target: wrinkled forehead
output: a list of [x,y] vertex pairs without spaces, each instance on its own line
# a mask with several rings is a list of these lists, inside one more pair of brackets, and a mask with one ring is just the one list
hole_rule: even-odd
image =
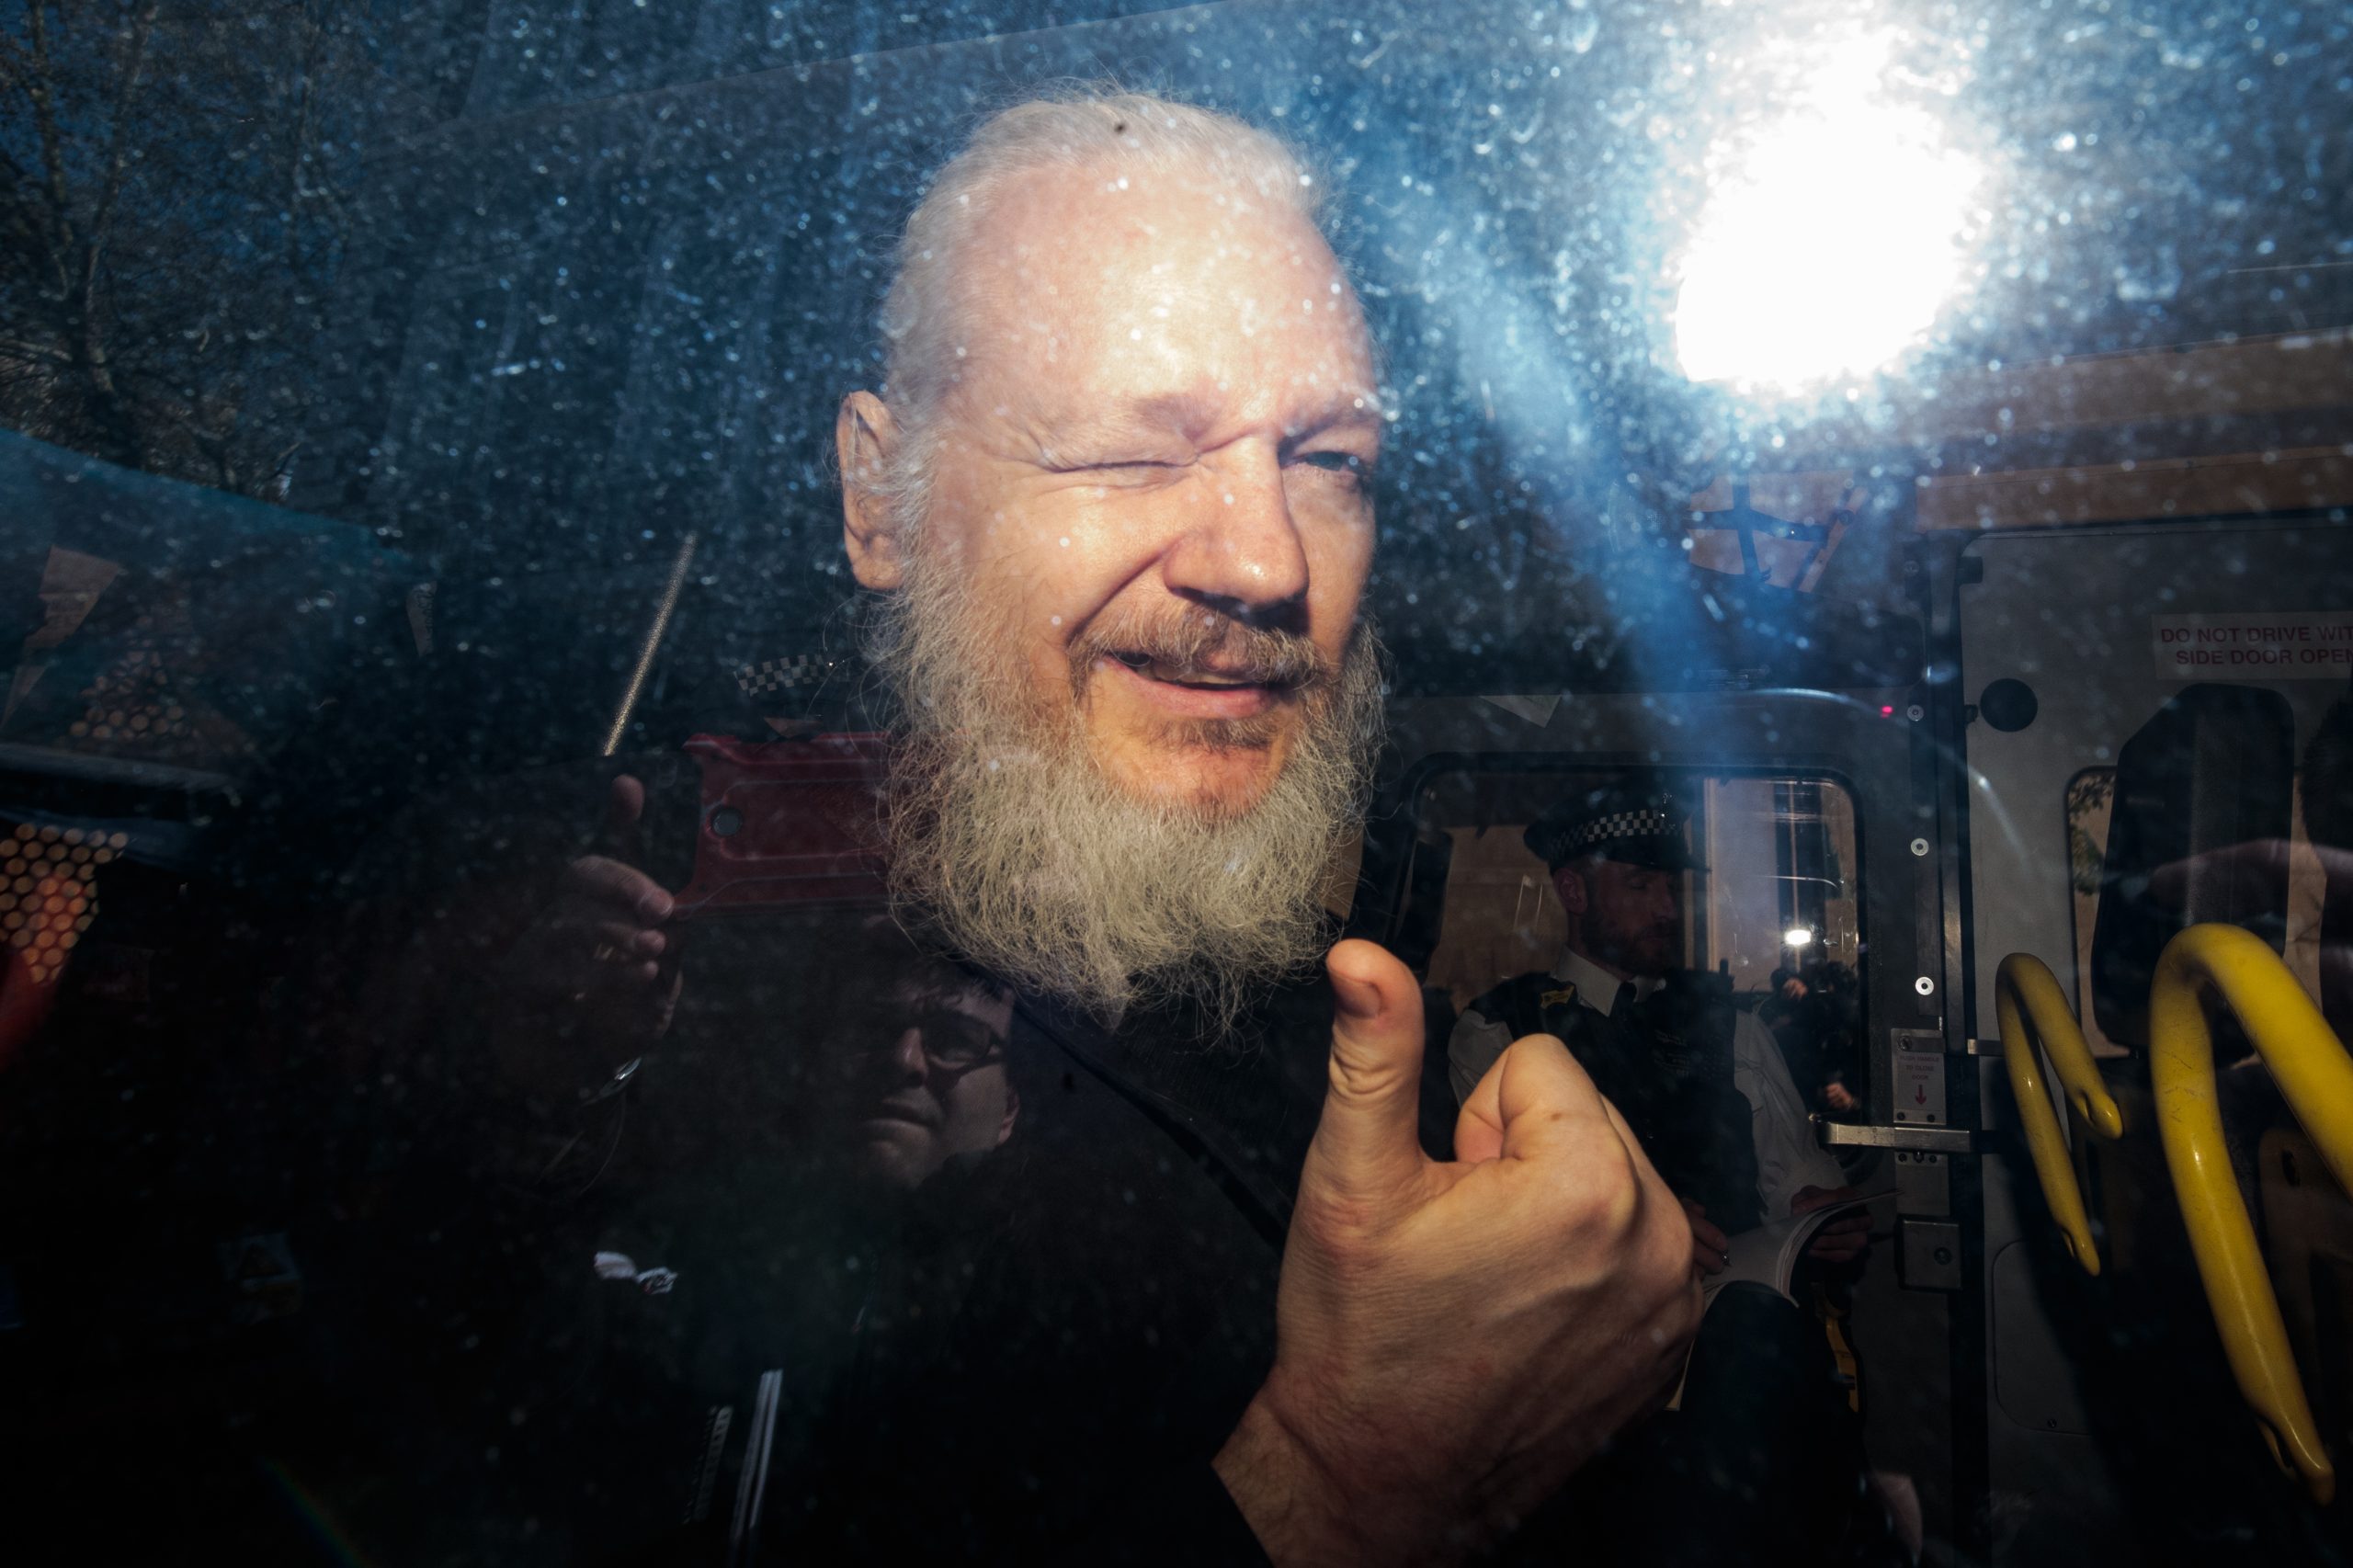
[[957,279],[961,331],[954,347],[967,400],[987,399],[986,412],[1095,409],[1130,400],[1215,397],[1236,412],[1308,415],[1328,404],[1377,412],[1375,358],[1360,305],[1338,259],[1314,224],[1287,199],[1240,176],[1198,165],[1111,158],[1095,165],[1032,170],[1007,181],[983,208]]

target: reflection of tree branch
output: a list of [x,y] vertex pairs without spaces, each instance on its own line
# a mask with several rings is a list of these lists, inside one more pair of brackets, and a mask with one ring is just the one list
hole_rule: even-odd
[[17,161],[14,155],[5,147],[0,147],[0,174],[5,174],[6,180],[6,194],[12,201],[20,202],[24,199],[20,192],[33,184],[32,178]]
[[95,293],[96,276],[111,233],[112,221],[129,159],[129,142],[131,108],[141,87],[148,43],[158,7],[156,0],[152,0],[138,15],[129,45],[130,62],[120,69],[119,88],[114,101],[110,144],[106,170],[92,222],[85,269],[85,290]]
[[[29,49],[29,17],[12,15],[5,24],[0,24],[0,88],[12,95],[26,90],[38,73],[38,61]],[[22,10],[28,13],[35,7],[32,0],[28,0]],[[19,127],[13,122],[6,128],[12,133],[19,133]]]
[[28,81],[28,93],[33,106],[40,160],[47,183],[49,211],[48,258],[61,292],[69,285],[65,254],[73,240],[62,143],[57,131],[46,6],[36,0],[28,9],[34,69]]
[[0,230],[17,237],[24,246],[13,258],[32,263],[38,268],[38,254],[47,250],[48,240],[36,206],[26,193],[35,189],[34,184],[5,149],[0,149]]
[[2071,824],[2069,830],[2070,865],[2073,887],[2082,896],[2097,896],[2100,891],[2104,870],[2104,852],[2083,827]]
[[70,357],[61,350],[51,347],[16,338],[0,338],[0,354],[26,361],[55,365],[70,364]]
[[[135,464],[142,455],[136,417],[116,380],[108,354],[102,296],[103,259],[130,155],[131,108],[143,74],[147,45],[160,0],[150,0],[130,29],[113,105],[108,157],[86,232],[77,233],[59,103],[60,65],[46,6],[35,3],[28,13],[33,73],[28,77],[48,197],[45,269],[54,280],[60,336],[70,351],[73,378],[105,457]],[[66,12],[57,8],[61,28]]]
[[375,15],[335,0],[250,0],[169,6],[162,0],[30,0],[0,20],[0,421],[109,460],[273,495],[303,441],[313,366],[308,357],[351,216],[338,186],[348,164],[346,121],[381,107],[361,53]]
[[295,104],[285,153],[288,189],[287,209],[290,218],[284,236],[287,264],[290,269],[300,267],[300,220],[307,199],[302,168],[313,131],[314,97],[313,82],[318,62],[323,30],[305,16],[299,24],[305,31],[305,46],[296,70]]
[[7,32],[0,31],[0,77],[19,81],[31,74],[33,61]]
[[2116,774],[2113,768],[2088,769],[2075,777],[2067,787],[2065,803],[2068,814],[2072,817],[2086,813],[2108,802],[2112,797]]

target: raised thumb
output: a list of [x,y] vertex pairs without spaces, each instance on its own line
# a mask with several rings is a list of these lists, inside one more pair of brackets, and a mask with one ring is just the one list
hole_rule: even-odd
[[1337,944],[1326,957],[1336,1001],[1328,1088],[1311,1157],[1319,1176],[1358,1197],[1392,1189],[1415,1176],[1425,1161],[1417,1138],[1420,1068],[1424,1044],[1423,1004],[1413,975],[1400,960],[1374,943],[1354,939]]

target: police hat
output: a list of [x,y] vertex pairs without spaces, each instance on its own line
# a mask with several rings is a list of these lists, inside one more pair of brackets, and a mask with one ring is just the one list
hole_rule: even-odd
[[1673,791],[1653,778],[1616,779],[1573,790],[1524,832],[1524,843],[1553,870],[1575,858],[1596,857],[1658,869],[1705,869],[1704,864],[1692,851],[1686,835],[1687,811]]

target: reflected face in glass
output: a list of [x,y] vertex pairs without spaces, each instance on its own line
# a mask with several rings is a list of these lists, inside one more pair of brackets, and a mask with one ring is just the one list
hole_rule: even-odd
[[949,965],[910,960],[911,968],[862,1006],[849,1007],[838,1045],[852,1066],[851,1137],[859,1165],[882,1187],[911,1191],[954,1155],[984,1153],[1001,1145],[1012,1133],[1019,1106],[1007,1079],[1005,1052],[1012,1009],[1010,995],[984,985]]
[[1676,968],[1680,960],[1683,930],[1683,873],[1608,859],[1590,859],[1560,869],[1554,880],[1583,954],[1627,976],[1662,976]]
[[[1074,703],[1087,755],[1118,789],[1218,817],[1247,812],[1282,767],[1302,726],[1305,654],[1326,674],[1340,667],[1374,545],[1369,473],[1381,446],[1373,366],[1361,312],[1333,254],[1308,221],[1238,185],[1124,165],[1102,174],[1062,169],[1026,176],[994,206],[963,278],[966,367],[940,420],[934,496],[921,541],[1018,653],[1018,695],[1040,724],[1068,725]],[[1275,642],[1232,635],[1242,627],[1275,633]]]

